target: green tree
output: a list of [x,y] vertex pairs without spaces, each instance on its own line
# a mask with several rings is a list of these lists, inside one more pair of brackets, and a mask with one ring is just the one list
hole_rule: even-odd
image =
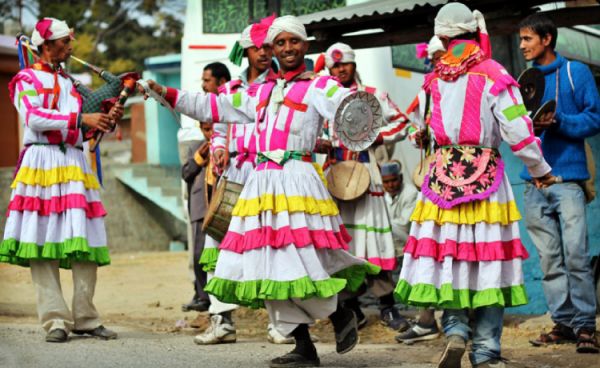
[[[18,20],[19,11],[13,10],[20,7],[35,14],[37,18],[52,17],[64,20],[74,29],[76,41],[74,43],[74,55],[90,63],[109,70],[114,73],[120,73],[126,71],[142,71],[144,67],[144,59],[150,56],[180,52],[180,43],[184,24],[174,15],[185,13],[185,0],[28,0],[0,0],[0,10],[12,8],[12,13],[5,17]],[[85,68],[77,63],[71,63],[70,67],[73,72],[81,72]],[[30,34],[32,30],[23,30]]]

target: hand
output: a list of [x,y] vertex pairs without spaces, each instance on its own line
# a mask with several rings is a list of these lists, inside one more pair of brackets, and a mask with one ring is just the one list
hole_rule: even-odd
[[208,156],[210,152],[209,151],[209,146],[208,142],[204,142],[198,149],[197,151],[199,155],[206,159]]
[[224,170],[227,163],[227,158],[226,151],[222,149],[217,149],[213,154],[213,158],[215,166],[221,170]]
[[548,112],[546,113],[541,115],[538,120],[534,121],[533,122],[534,130],[536,134],[540,133],[551,126],[556,123],[555,117],[555,113],[553,112]]
[[332,143],[331,141],[323,139],[319,139],[315,148],[316,152],[319,153],[327,153],[333,148]]
[[114,124],[112,119],[110,118],[109,114],[99,113],[88,113],[86,114],[82,114],[82,123],[92,129],[96,129],[105,133],[110,132]]
[[547,174],[541,177],[535,178],[533,178],[534,183],[536,187],[536,188],[541,189],[546,188],[553,184],[562,182],[562,178],[552,175],[551,173],[547,173]]
[[415,135],[415,141],[419,146],[420,147],[426,147],[429,143],[429,137],[426,130],[424,129],[420,129]]
[[[155,92],[160,95],[162,95],[163,91],[166,87],[163,86],[159,84],[153,80],[150,79],[146,81],[148,85],[149,88]],[[144,89],[140,84],[137,84],[137,88],[139,93],[143,94],[145,101],[149,96]]]
[[119,121],[122,117],[124,113],[124,106],[117,102],[111,109],[109,112],[110,117],[115,123]]

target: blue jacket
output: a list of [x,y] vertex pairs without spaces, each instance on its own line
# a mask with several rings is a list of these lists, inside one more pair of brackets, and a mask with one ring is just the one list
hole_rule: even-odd
[[[545,90],[542,103],[556,98],[556,73],[558,69],[558,104],[555,116],[557,123],[542,133],[541,137],[543,154],[546,160],[552,168],[552,174],[562,177],[564,181],[582,181],[589,178],[584,148],[584,139],[600,132],[600,99],[597,86],[590,70],[586,65],[576,61],[569,61],[556,52],[556,60],[548,65],[539,65],[534,62],[533,66],[538,68],[545,74]],[[523,180],[532,180],[525,168],[520,175]],[[570,64],[571,77],[574,89],[571,84],[566,64]]]

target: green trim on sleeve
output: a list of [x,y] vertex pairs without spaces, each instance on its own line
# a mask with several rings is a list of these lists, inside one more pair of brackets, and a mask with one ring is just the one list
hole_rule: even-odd
[[336,93],[339,88],[339,86],[335,85],[337,86],[333,86],[326,92],[326,96],[329,98],[330,98]]
[[33,96],[31,97],[36,96],[38,95],[36,91],[34,90],[24,90],[19,93],[18,97],[19,105],[19,109],[21,105],[21,101],[24,95]]
[[517,118],[528,114],[527,110],[524,104],[519,104],[521,105],[514,105],[503,110],[502,112],[509,122]]
[[242,103],[241,92],[236,92],[232,97],[232,103],[234,108],[238,108],[240,107]]

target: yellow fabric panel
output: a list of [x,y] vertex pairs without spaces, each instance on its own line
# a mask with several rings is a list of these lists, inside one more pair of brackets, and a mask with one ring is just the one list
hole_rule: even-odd
[[326,188],[328,184],[321,165],[315,162],[312,163],[312,164],[323,183],[325,183],[324,184]]
[[231,215],[241,217],[256,216],[265,211],[270,211],[275,214],[286,211],[290,213],[297,212],[302,212],[310,214],[319,214],[322,216],[333,216],[338,215],[339,211],[335,203],[332,199],[320,200],[310,197],[277,195],[269,194],[265,194],[259,197],[250,199],[239,199]]
[[415,221],[420,223],[426,221],[434,221],[439,225],[446,223],[463,224],[467,224],[472,225],[479,222],[494,223],[498,223],[506,225],[521,219],[521,215],[514,200],[506,203],[491,202],[485,200],[457,205],[450,209],[443,209],[430,202],[424,203],[418,200],[410,220]]
[[99,189],[99,184],[95,174],[85,174],[81,168],[76,166],[70,166],[55,168],[49,170],[39,169],[35,169],[23,166],[19,170],[11,186],[14,190],[18,183],[22,183],[26,185],[38,185],[44,187],[48,187],[56,184],[67,183],[73,181],[83,182],[86,189]]

